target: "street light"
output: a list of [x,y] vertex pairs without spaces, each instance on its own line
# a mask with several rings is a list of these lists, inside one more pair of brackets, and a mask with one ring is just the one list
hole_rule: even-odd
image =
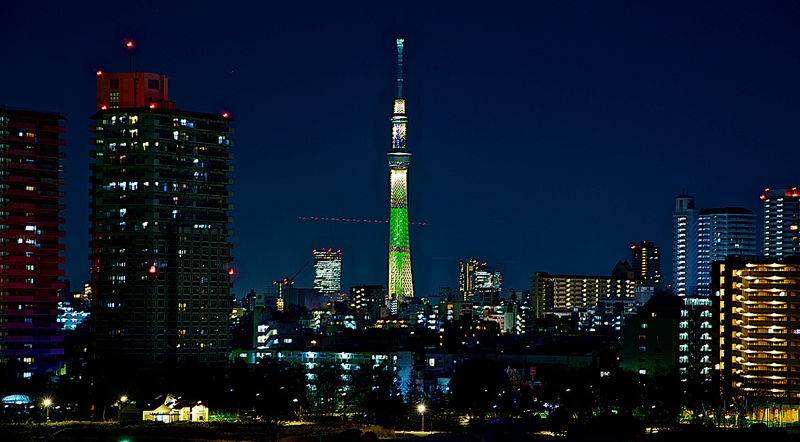
[[295,399],[294,397],[293,402],[298,405],[299,409],[298,416],[298,421],[302,421],[302,405],[296,397]]
[[121,409],[123,408],[124,404],[124,403],[128,401],[128,397],[125,395],[124,395],[120,397],[118,404],[118,421],[122,420],[121,419]]
[[417,409],[421,415],[421,420],[422,424],[421,427],[421,431],[423,432],[425,431],[424,428],[425,427],[424,422],[424,413],[426,408],[424,404],[419,404],[417,407]]
[[49,411],[50,407],[52,404],[52,400],[48,398],[45,398],[42,404],[45,408],[46,412],[46,419],[49,423],[50,418],[49,417]]

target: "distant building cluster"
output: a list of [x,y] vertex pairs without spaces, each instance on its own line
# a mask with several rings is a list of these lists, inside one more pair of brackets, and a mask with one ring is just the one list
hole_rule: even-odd
[[[672,279],[668,282],[662,273],[661,248],[649,240],[630,245],[630,258],[610,263],[608,275],[558,274],[531,268],[530,286],[520,291],[504,287],[502,271],[473,257],[458,263],[458,287],[442,287],[437,294],[414,290],[408,230],[407,177],[411,155],[406,149],[406,104],[403,95],[403,40],[398,38],[398,87],[392,113],[392,147],[387,155],[390,169],[389,268],[384,283],[342,288],[343,254],[333,247],[313,250],[313,288],[295,287],[295,278],[308,264],[264,290],[236,299],[233,293],[232,192],[233,129],[231,116],[180,110],[168,97],[168,77],[147,72],[97,73],[96,112],[91,118],[89,281],[81,292],[71,292],[63,270],[63,148],[64,118],[55,113],[0,106],[0,364],[24,380],[37,374],[64,375],[72,365],[105,360],[148,371],[190,363],[224,367],[238,360],[251,365],[267,359],[288,361],[309,369],[334,364],[349,372],[365,365],[388,366],[405,393],[428,397],[445,393],[456,369],[472,357],[501,362],[515,382],[534,387],[543,374],[590,368],[603,376],[620,369],[647,376],[675,372],[687,397],[712,389],[714,393],[766,397],[762,414],[797,422],[800,405],[800,240],[800,191],[795,187],[763,189],[761,217],[743,207],[699,208],[686,192],[676,197],[672,225]],[[167,404],[143,414],[147,420],[208,420],[208,409],[199,403]],[[769,400],[782,402],[778,412]],[[313,375],[307,387],[317,389]]]

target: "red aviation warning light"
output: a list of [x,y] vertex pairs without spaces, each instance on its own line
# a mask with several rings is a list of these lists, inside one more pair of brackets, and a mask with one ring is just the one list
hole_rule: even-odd
[[150,274],[153,274],[157,272],[157,267],[155,265],[151,265],[148,271],[149,271]]
[[100,69],[99,69],[96,71],[96,75],[99,76],[103,75],[103,71]]
[[227,273],[229,276],[233,276],[235,273],[234,269],[233,268],[229,268],[227,272]]
[[229,118],[229,112],[225,111],[227,112],[223,112],[222,115],[223,118]]
[[124,40],[125,42],[126,47],[130,50],[131,49],[134,47],[134,44],[132,40],[128,39],[129,40]]

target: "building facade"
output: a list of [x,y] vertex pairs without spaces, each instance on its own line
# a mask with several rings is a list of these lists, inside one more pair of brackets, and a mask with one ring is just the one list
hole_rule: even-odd
[[403,95],[403,79],[402,74],[404,39],[399,37],[396,41],[398,58],[397,97],[394,101],[392,121],[392,148],[387,154],[390,171],[390,205],[388,293],[393,315],[397,313],[397,304],[404,298],[414,296],[409,237],[408,196],[407,176],[412,154],[406,150],[407,120],[405,102]]
[[653,242],[643,241],[639,243],[631,246],[631,253],[632,259],[631,264],[634,271],[634,277],[651,281],[654,287],[660,290],[663,289],[663,280],[661,270],[661,263],[660,248],[655,246]]
[[65,247],[59,240],[66,234],[59,227],[64,224],[61,187],[65,182],[60,178],[61,162],[66,156],[61,150],[65,143],[60,137],[66,130],[61,124],[63,117],[56,113],[23,110],[0,106],[0,363],[18,365],[13,370],[18,376],[29,377],[36,373],[54,372],[60,368],[64,353],[64,338],[60,331],[58,305],[67,286],[59,279],[65,274],[58,266],[66,261],[60,254]]
[[180,363],[192,358],[200,362],[222,362],[227,360],[230,338],[229,323],[232,267],[231,190],[232,131],[229,116],[177,110],[167,95],[168,79],[162,75],[139,73],[97,75],[98,107],[91,130],[94,134],[90,182],[90,234],[91,288],[95,321],[95,348],[100,357],[147,366]]
[[701,296],[707,296],[711,294],[710,286],[711,280],[711,267],[713,262],[723,260],[729,256],[755,257],[757,253],[756,232],[756,215],[747,209],[738,207],[728,207],[717,209],[699,209],[696,238],[697,260],[697,294]]
[[800,254],[800,191],[795,187],[790,188],[766,188],[760,197],[763,203],[763,233],[762,256],[779,259]]
[[464,301],[474,302],[480,305],[495,305],[499,300],[499,296],[502,290],[502,274],[498,269],[488,266],[488,262],[481,262],[475,259],[471,259],[460,263],[459,276],[459,290]]
[[774,398],[784,404],[800,405],[800,260],[792,258],[786,260],[744,259],[731,257],[722,262],[715,263],[714,278],[714,290],[719,293],[720,319],[718,329],[720,378],[724,393]]
[[696,264],[697,249],[695,237],[697,226],[698,211],[695,207],[694,197],[683,193],[676,198],[673,219],[673,292],[679,296],[693,295],[696,290],[697,269]]
[[332,295],[341,293],[342,261],[342,255],[341,250],[334,250],[330,248],[328,249],[314,249],[312,252],[314,259],[314,277],[313,286],[315,290],[322,294]]

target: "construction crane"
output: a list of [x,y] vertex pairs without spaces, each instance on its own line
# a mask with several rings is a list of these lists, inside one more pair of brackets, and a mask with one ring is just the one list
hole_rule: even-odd
[[293,285],[294,283],[294,279],[307,267],[310,262],[310,260],[309,260],[298,270],[292,275],[288,277],[284,277],[282,281],[276,281],[272,284],[278,284],[279,282],[285,285]]
[[[300,216],[299,219],[303,221],[309,220],[310,221],[323,221],[344,222],[365,223],[384,224],[388,224],[390,221],[383,220],[367,219],[345,218],[326,217],[310,216]],[[425,222],[409,222],[410,225],[417,225],[424,226],[428,224]]]

